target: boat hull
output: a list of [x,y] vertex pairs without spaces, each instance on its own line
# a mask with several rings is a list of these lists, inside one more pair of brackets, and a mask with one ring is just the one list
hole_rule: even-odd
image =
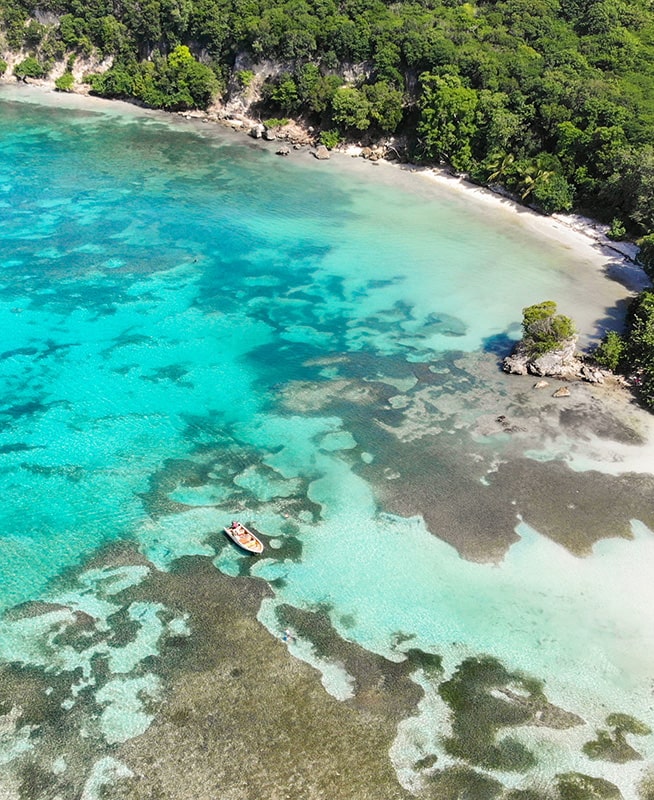
[[248,529],[240,523],[234,522],[231,526],[225,527],[224,531],[231,541],[244,551],[250,554],[257,555],[262,553],[264,548],[263,543]]

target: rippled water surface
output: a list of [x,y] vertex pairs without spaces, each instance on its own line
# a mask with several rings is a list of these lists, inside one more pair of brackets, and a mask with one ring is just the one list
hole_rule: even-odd
[[[296,737],[306,752],[298,774],[306,797],[424,796],[519,797],[518,788],[535,797],[607,796],[617,785],[625,798],[645,797],[652,743],[654,520],[648,418],[626,402],[577,384],[564,404],[532,389],[533,380],[503,376],[497,362],[519,335],[520,308],[546,298],[583,319],[583,339],[592,339],[627,292],[574,253],[527,233],[517,217],[498,213],[391,168],[313,159],[303,151],[283,160],[246,140],[154,115],[39,105],[7,91],[0,95],[0,487],[3,503],[0,554],[0,796],[9,798],[250,797],[265,778],[271,797],[301,796],[282,766]],[[250,664],[273,705],[281,687],[324,736],[312,746],[299,720],[270,720],[233,688]],[[256,562],[235,551],[220,531],[235,516],[261,532],[267,551]],[[368,788],[361,788],[336,731],[350,730]],[[276,757],[260,777],[243,744],[266,734],[259,747]],[[236,760],[251,780],[233,775],[217,755],[226,741],[243,747]],[[209,748],[215,758],[182,761]],[[222,686],[218,698],[203,695],[209,685]]]

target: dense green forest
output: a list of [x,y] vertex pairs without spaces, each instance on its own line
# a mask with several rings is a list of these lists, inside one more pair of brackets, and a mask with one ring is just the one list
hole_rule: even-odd
[[[6,52],[21,53],[15,77],[45,77],[56,61],[69,65],[56,86],[64,91],[73,88],[72,67],[79,56],[110,60],[111,68],[85,77],[95,93],[110,97],[133,98],[148,105],[173,110],[205,108],[235,85],[245,89],[255,77],[251,67],[268,59],[281,67],[262,87],[257,113],[264,117],[301,117],[321,132],[325,143],[351,138],[372,141],[394,135],[395,149],[415,162],[444,163],[482,184],[497,184],[545,212],[576,209],[611,224],[610,235],[644,237],[643,264],[654,277],[654,71],[654,15],[650,0],[407,0],[40,0],[1,0],[0,28]],[[600,359],[644,376],[643,399],[654,407],[654,305],[648,295],[630,316],[647,348],[629,347],[615,334],[599,352]],[[8,65],[0,60],[0,74]]]

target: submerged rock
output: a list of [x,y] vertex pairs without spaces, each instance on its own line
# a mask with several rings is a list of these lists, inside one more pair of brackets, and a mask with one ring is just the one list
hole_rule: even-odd
[[567,386],[563,386],[558,389],[553,393],[552,397],[556,398],[569,397],[571,393]]
[[282,146],[276,150],[276,154],[282,156],[288,156],[290,153],[290,149],[288,146],[284,145]]

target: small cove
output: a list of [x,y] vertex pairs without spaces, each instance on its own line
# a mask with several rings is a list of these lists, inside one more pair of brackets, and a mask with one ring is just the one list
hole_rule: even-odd
[[[404,790],[425,790],[434,770],[423,759],[452,766],[445,743],[451,717],[437,690],[467,659],[487,656],[545,683],[547,700],[584,720],[567,732],[518,725],[510,737],[535,754],[536,767],[486,762],[467,745],[465,767],[510,786],[529,787],[534,774],[551,786],[560,772],[579,771],[610,781],[634,799],[645,764],[590,760],[581,750],[610,712],[621,711],[654,725],[651,703],[651,531],[650,418],[623,402],[606,405],[586,386],[571,399],[582,412],[566,421],[565,407],[497,370],[497,349],[518,335],[521,307],[551,297],[592,339],[626,291],[590,261],[521,227],[519,215],[497,214],[403,172],[356,163],[282,160],[243,141],[147,116],[60,109],[2,99],[0,122],[2,381],[0,480],[5,501],[0,564],[0,656],[11,668],[0,685],[22,687],[0,696],[6,713],[31,680],[54,692],[68,727],[68,761],[93,763],[110,784],[125,770],[102,761],[117,743],[129,772],[129,751],[166,717],[174,680],[166,663],[167,641],[193,639],[198,612],[173,597],[176,571],[195,559],[237,582],[252,580],[266,594],[225,625],[251,625],[257,614],[271,643],[284,629],[284,607],[312,614],[332,631],[312,641],[312,623],[289,651],[315,666],[318,689],[342,704],[357,702],[357,683],[339,657],[338,639],[394,664],[412,650],[442,659],[441,671],[424,678],[424,662],[414,666],[425,699],[398,702],[404,721],[378,722],[390,752],[385,781],[400,775]],[[25,718],[19,719],[5,749],[7,796],[36,764],[56,782],[54,734],[30,743]],[[226,547],[218,532],[236,514],[266,533],[267,558],[253,563]],[[591,497],[611,497],[611,520],[598,536]],[[71,765],[63,797],[74,796],[94,775]],[[651,759],[652,737],[637,737],[634,748]],[[502,415],[512,421],[511,431],[489,424]]]

